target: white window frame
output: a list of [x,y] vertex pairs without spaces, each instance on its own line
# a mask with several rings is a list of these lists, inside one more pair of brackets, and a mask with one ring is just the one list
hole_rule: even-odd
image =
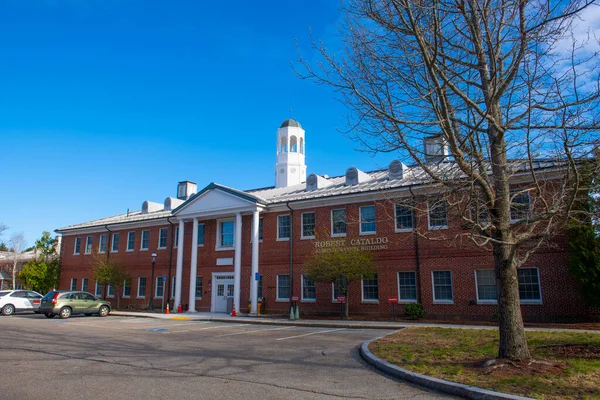
[[173,248],[177,248],[178,246],[179,227],[180,226],[175,226],[175,234],[173,242],[174,243]]
[[[102,297],[103,293],[102,293],[104,288],[102,284],[101,286],[97,280],[95,282],[94,295],[97,297]],[[98,293],[98,288],[101,287],[101,290],[99,295]]]
[[[313,212],[307,212],[301,213],[301,238],[302,240],[309,239],[313,239],[315,238],[316,226],[316,212],[312,211]],[[313,214],[314,218],[313,235],[305,236],[304,235],[304,215],[306,215],[307,214]]]
[[[359,234],[362,235],[376,235],[377,231],[377,216],[376,207],[374,204],[372,205],[359,206]],[[375,222],[374,220],[375,226],[375,230],[373,231],[363,231],[363,220],[362,215],[364,207],[365,208],[370,208],[372,207],[374,209],[375,213],[374,212]]]
[[[111,251],[111,253],[118,253],[118,247],[120,240],[120,233],[118,232],[112,234]],[[117,248],[115,250],[115,236],[119,238],[116,243],[117,244]]]
[[88,236],[86,237],[85,254],[87,255],[91,254],[93,250],[93,240],[92,236]]
[[170,298],[173,299],[175,298],[176,282],[176,276],[173,276],[171,282],[171,289]]
[[[332,209],[330,213],[331,235],[331,237],[346,237],[347,233],[346,208],[340,208],[338,209]],[[346,232],[342,233],[334,233],[334,212],[337,211],[344,211],[344,215],[345,223],[344,223]]]
[[276,277],[276,302],[289,302],[291,297],[286,298],[280,298],[279,295],[279,276],[288,276],[289,280],[288,290],[290,291],[290,296],[291,296],[291,279],[289,274],[277,274]]
[[[101,254],[105,254],[107,250],[108,246],[107,245],[107,236],[106,234],[102,234],[99,238],[99,242],[98,253]],[[104,252],[102,249],[102,242],[104,238]]]
[[[397,281],[398,300],[398,304],[405,304],[416,303],[418,298],[419,292],[418,294],[417,276],[416,271],[397,271],[396,275]],[[415,298],[413,299],[404,299],[401,297],[400,290],[400,283],[399,276],[400,278],[400,273],[410,273],[414,274],[415,278]]]
[[[448,229],[449,223],[449,219],[448,204],[447,200],[443,199],[436,199],[434,200],[428,200],[427,203],[428,230],[439,230]],[[432,226],[431,223],[431,203],[439,202],[440,201],[444,201],[446,205],[446,224],[444,225],[440,225]]]
[[[234,218],[229,218],[225,219],[217,219],[217,230],[216,245],[215,250],[220,251],[232,250],[235,249],[236,224]],[[233,222],[233,242],[231,246],[222,246],[221,244],[222,236],[221,238],[222,224],[226,222]]]
[[[378,274],[373,275],[375,276],[377,283],[377,288],[378,298],[376,299],[365,299],[364,294],[364,285],[365,279],[361,280],[361,303],[378,304],[379,302],[380,294],[379,287],[379,283]],[[366,279],[369,280],[374,280],[372,279]]]
[[[453,279],[453,275],[451,270],[435,270],[431,272],[432,294],[434,304],[454,304],[454,298]],[[450,283],[452,298],[451,300],[445,299],[439,299],[441,300],[436,299],[435,291],[434,272],[450,272]]]
[[[203,276],[198,275],[197,277],[196,275],[195,290],[195,299],[198,300],[202,300],[202,293],[203,287],[202,287],[204,283],[202,277]],[[198,279],[200,279],[201,284],[200,291],[200,296],[198,296]]]
[[[539,300],[537,299],[531,299],[521,300],[519,294],[520,303],[522,304],[526,304],[541,305],[543,301],[541,282],[541,280],[539,268],[535,267],[523,267],[517,269],[517,279],[518,277],[518,270],[536,270],[539,292],[540,296]],[[518,281],[518,285],[520,286],[520,284]],[[519,287],[519,291],[520,293],[520,289]]]
[[[147,278],[145,277],[138,277],[137,281],[137,285],[136,298],[141,299],[145,299],[145,292],[147,291]],[[145,279],[145,284],[144,289],[145,287],[144,294],[144,295],[140,295],[140,281],[142,278]]]
[[[131,281],[129,285],[129,286],[127,286],[127,279],[123,281],[123,286],[122,290],[123,292],[122,298],[130,298],[131,294]],[[125,295],[125,291],[126,287],[128,287],[129,287],[129,295]]]
[[[164,283],[166,283],[162,280],[162,276],[156,276],[155,279],[155,283],[154,288],[155,292],[154,294],[154,298],[158,299],[162,299],[164,297],[165,287]],[[159,295],[158,293],[159,283],[162,287],[162,295]]]
[[70,290],[73,291],[78,289],[76,289],[77,283],[77,278],[71,278],[70,286]]
[[[150,237],[150,230],[142,230],[141,233],[140,247],[140,251],[146,251],[149,249]],[[148,237],[147,242],[147,246],[149,247],[143,247],[144,243],[144,234],[147,234]]]
[[477,304],[497,304],[497,296],[498,294],[496,290],[496,298],[495,300],[487,299],[480,299],[479,291],[478,276],[478,271],[490,271],[494,274],[494,269],[487,268],[482,268],[478,269],[474,269],[475,284],[476,294]]
[[115,288],[112,284],[108,284],[107,287],[107,298],[114,298],[115,296]]
[[[89,289],[89,282],[88,278],[82,278],[81,283],[81,291],[87,292]],[[85,285],[84,285],[84,281],[87,284]],[[85,286],[88,286],[87,289]]]
[[[512,208],[510,210],[510,223],[513,224],[527,219],[530,218],[531,214],[531,199],[530,192],[528,191],[524,191],[517,189],[515,189],[510,191],[510,206],[512,207],[513,201],[516,196],[522,195],[526,195],[528,200],[527,204],[528,206],[527,214],[527,218],[513,218],[512,212]],[[526,204],[524,203],[515,203],[518,204]]]
[[301,301],[307,303],[315,303],[316,301],[316,282],[313,281],[313,282],[315,289],[315,297],[313,298],[305,298],[304,295],[304,279],[305,277],[309,279],[311,279],[305,274],[301,274]]
[[335,295],[335,282],[333,282],[331,283],[332,291],[331,293],[332,297],[332,303],[339,303],[336,296]]
[[[395,233],[410,232],[412,232],[414,228],[414,209],[411,208],[402,204],[394,204],[394,223]],[[399,207],[403,207],[408,208],[411,212],[411,228],[398,228],[397,213],[397,208]]]
[[280,214],[282,215],[277,215],[277,241],[289,241],[291,237],[280,237],[280,217],[289,217],[290,225],[290,236],[291,236],[292,229],[291,231],[292,224],[293,222],[292,221],[291,214]]
[[[204,230],[203,231],[203,239],[202,243],[197,243],[198,248],[199,247],[203,247],[205,245],[206,237],[206,227],[205,223],[199,223],[198,226],[198,230],[200,230],[201,225],[202,226]],[[234,224],[234,242],[235,240],[235,222]],[[201,239],[200,238],[199,232],[198,233],[198,238],[197,240]]]
[[74,247],[74,251],[73,255],[80,255],[81,253],[81,237],[76,237],[75,240]]
[[[159,231],[157,245],[157,249],[166,249],[168,246],[168,228],[164,227],[166,228],[160,228]],[[165,245],[161,247],[162,232],[166,232],[165,237]]]
[[[135,231],[129,231],[127,234],[127,241],[126,248],[126,252],[131,252],[135,251]],[[131,247],[129,246],[131,242],[130,240],[130,236],[133,235],[133,247]]]

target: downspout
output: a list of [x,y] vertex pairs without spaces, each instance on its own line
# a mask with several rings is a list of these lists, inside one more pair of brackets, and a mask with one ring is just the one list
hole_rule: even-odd
[[[110,237],[110,233],[112,233],[112,231],[108,228],[108,224],[107,223],[104,227],[109,233],[107,234],[106,247],[106,261],[108,264],[110,255],[109,247]],[[104,289],[103,287],[104,294],[103,298],[106,299],[107,295],[107,293],[108,285],[105,285]],[[119,299],[117,296],[117,301]],[[116,294],[117,295],[118,297],[118,294]]]
[[286,202],[286,207],[291,211],[290,220],[290,227],[289,250],[289,264],[290,286],[290,296],[289,301],[290,311],[293,307],[292,296],[293,298],[293,214],[294,210],[289,206],[290,201]]
[[172,271],[172,254],[173,250],[174,238],[175,225],[170,221],[170,217],[167,217],[167,222],[171,225],[170,246],[169,253],[168,276],[168,281],[167,283],[168,285],[166,293],[167,299],[167,305],[170,301],[171,292],[170,294],[171,286],[172,276],[171,278]]
[[[417,211],[415,206],[413,214],[413,235],[415,250],[416,283],[417,287],[417,302],[422,305],[421,277],[420,258],[419,248],[418,231],[417,233],[418,226]],[[412,196],[413,204],[416,204],[416,197],[411,187],[408,188]]]

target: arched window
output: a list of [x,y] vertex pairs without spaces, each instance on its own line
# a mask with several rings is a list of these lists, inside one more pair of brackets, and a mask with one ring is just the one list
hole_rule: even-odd
[[296,152],[298,151],[297,144],[297,140],[296,136],[291,136],[290,139],[290,152]]
[[287,139],[286,137],[282,137],[281,140],[280,149],[280,153],[284,153],[287,152]]
[[304,154],[304,143],[303,138],[300,138],[300,153],[303,154]]

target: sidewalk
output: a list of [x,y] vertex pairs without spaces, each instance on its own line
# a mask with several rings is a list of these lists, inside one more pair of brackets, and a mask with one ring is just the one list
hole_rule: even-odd
[[[282,325],[312,327],[360,329],[386,329],[396,330],[411,326],[426,327],[454,328],[457,329],[489,329],[498,330],[497,326],[463,325],[459,324],[425,323],[401,321],[395,322],[371,321],[337,320],[312,320],[308,319],[292,320],[285,318],[276,318],[260,316],[253,317],[249,316],[243,316],[233,317],[227,314],[221,313],[209,313],[205,312],[187,313],[189,312],[167,314],[147,312],[112,311],[110,315],[116,316],[146,318],[152,318],[172,320],[209,321],[229,323],[244,323],[264,325]],[[550,327],[546,328],[542,327],[529,327],[525,330],[532,331],[561,332],[575,332],[600,334],[600,330],[589,330],[557,328]]]

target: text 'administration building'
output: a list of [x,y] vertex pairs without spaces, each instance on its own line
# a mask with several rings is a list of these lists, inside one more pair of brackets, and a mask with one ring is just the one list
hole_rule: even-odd
[[[373,252],[378,274],[372,279],[351,283],[348,298],[350,311],[362,313],[391,313],[390,296],[397,296],[399,304],[421,301],[429,316],[491,319],[496,312],[496,288],[491,254],[467,243],[450,246],[444,242],[427,240],[414,234],[414,227],[424,231],[445,230],[450,236],[461,229],[461,222],[451,214],[445,201],[408,208],[391,200],[436,192],[420,168],[392,162],[388,169],[366,173],[350,167],[345,175],[332,178],[312,174],[306,177],[305,150],[305,132],[297,121],[289,118],[277,131],[277,158],[274,187],[243,191],[212,183],[196,193],[196,184],[188,181],[178,183],[177,197],[167,197],[163,204],[145,201],[141,210],[58,229],[63,236],[61,289],[81,289],[103,295],[103,288],[94,281],[90,265],[97,253],[121,263],[133,277],[116,293],[116,287],[107,287],[107,297],[121,296],[120,306],[146,307],[151,298],[156,309],[164,298],[171,299],[171,308],[181,304],[184,310],[224,312],[232,298],[236,311],[257,313],[258,298],[269,312],[287,312],[291,298],[298,297],[301,312],[340,312],[333,284],[316,284],[303,274],[303,261],[312,253],[338,247],[357,246]],[[568,272],[565,240],[561,237],[555,245],[538,250],[519,271],[519,287],[524,318],[529,320],[582,318],[587,312],[575,282]],[[521,206],[529,207],[527,196],[520,196]],[[152,252],[156,254],[154,274],[152,270]]]

